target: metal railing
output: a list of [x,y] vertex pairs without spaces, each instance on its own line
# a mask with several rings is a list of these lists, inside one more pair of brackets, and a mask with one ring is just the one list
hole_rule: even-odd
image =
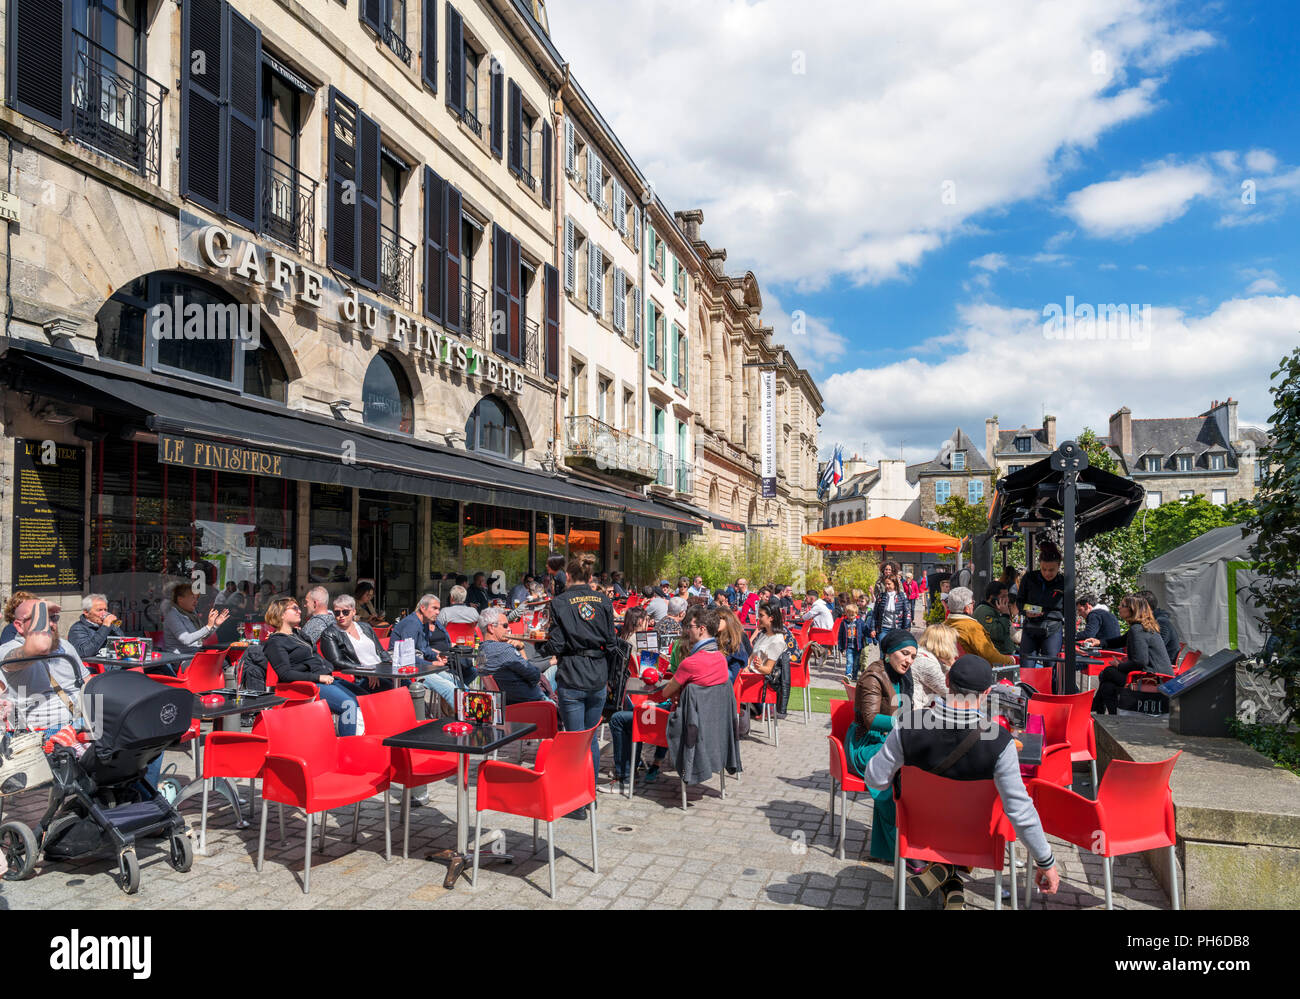
[[663,450],[656,448],[657,454],[656,485],[672,489],[674,485],[676,468],[672,456]]
[[676,465],[676,477],[675,492],[682,493],[688,494],[693,492],[693,465],[688,463],[679,461]]
[[534,176],[527,167],[521,166],[519,175],[521,180],[528,186],[530,190],[536,190],[537,186],[536,180]]
[[316,194],[319,182],[308,177],[269,151],[264,151],[262,187],[262,229],[264,234],[314,260]]
[[114,53],[74,29],[73,36],[73,65],[71,82],[72,135],[78,141],[124,164],[154,183],[160,183],[161,143],[161,110],[168,88]]
[[409,66],[412,61],[412,51],[409,45],[404,40],[404,31],[402,27],[394,28],[391,24],[385,23],[382,28],[381,37],[385,45]]
[[482,139],[482,124],[475,112],[467,107],[462,111],[461,118],[462,121],[478,138]]
[[463,336],[480,349],[488,348],[487,298],[487,293],[485,289],[472,283],[466,275],[461,277],[461,324]]
[[387,227],[381,225],[380,244],[380,291],[410,311],[414,308],[415,245],[399,236]]
[[525,318],[523,322],[524,344],[523,363],[526,369],[540,377],[542,373],[542,343],[538,324]]
[[565,457],[593,462],[599,470],[626,473],[646,481],[654,480],[665,461],[671,461],[670,457],[649,442],[629,433],[617,429],[590,415],[566,416]]

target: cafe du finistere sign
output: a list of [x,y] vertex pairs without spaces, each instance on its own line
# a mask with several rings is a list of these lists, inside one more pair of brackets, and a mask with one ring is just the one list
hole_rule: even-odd
[[502,390],[514,394],[522,392],[525,382],[523,373],[430,324],[364,296],[329,275],[311,270],[287,255],[258,245],[219,225],[182,212],[182,259],[270,291],[295,307],[317,310],[322,317],[374,336],[384,335],[390,342],[452,370],[493,383]]

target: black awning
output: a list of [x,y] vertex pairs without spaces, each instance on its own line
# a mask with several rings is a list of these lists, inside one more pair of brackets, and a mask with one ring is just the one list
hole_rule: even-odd
[[716,529],[728,532],[739,533],[744,533],[748,530],[747,525],[721,516],[684,502],[677,502],[673,504],[691,516],[710,523]]
[[[1012,530],[1016,521],[1023,519],[1057,521],[1064,517],[1061,487],[1064,473],[1053,469],[1049,457],[1001,479],[998,483],[990,518],[990,526],[995,529]],[[1137,482],[1090,466],[1079,473],[1079,483],[1094,488],[1078,490],[1076,504],[1076,541],[1081,543],[1097,535],[1127,526],[1141,507],[1145,491]],[[1058,487],[1044,489],[1039,486]]]
[[70,366],[30,356],[21,378],[24,390],[67,395],[70,399],[119,413],[137,412],[145,416],[148,427],[159,435],[159,459],[171,464],[232,471],[501,506],[518,506],[543,512],[593,519],[626,513],[630,523],[690,533],[701,529],[681,512],[646,499],[590,487],[512,463],[374,432],[362,426],[284,410],[271,404],[231,397],[198,387],[188,392],[145,384],[127,375],[107,374],[82,366]]

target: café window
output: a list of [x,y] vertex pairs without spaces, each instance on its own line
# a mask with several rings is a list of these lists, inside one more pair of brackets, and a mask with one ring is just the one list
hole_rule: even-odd
[[524,449],[524,440],[516,421],[505,405],[491,397],[485,397],[475,408],[466,424],[466,449],[502,457],[514,461],[522,460]]
[[355,580],[355,574],[352,541],[354,491],[351,487],[314,483],[310,487],[310,519],[309,580],[312,585],[352,584]]
[[[462,555],[463,572],[472,578],[475,572],[485,572],[489,578],[489,589],[492,585],[492,574],[499,570],[504,573],[506,592],[523,578],[530,565],[533,524],[533,511],[480,504],[465,504],[462,520],[463,528]],[[543,547],[546,543],[544,537],[539,544]]]
[[382,351],[370,363],[363,382],[363,422],[370,427],[407,434],[412,433],[414,427],[412,398],[408,382],[397,361]]
[[166,374],[203,381],[249,395],[285,403],[288,379],[286,368],[260,325],[260,310],[254,305],[240,302],[218,286],[180,274],[159,272],[138,278],[118,291],[97,313],[97,346],[100,357]]

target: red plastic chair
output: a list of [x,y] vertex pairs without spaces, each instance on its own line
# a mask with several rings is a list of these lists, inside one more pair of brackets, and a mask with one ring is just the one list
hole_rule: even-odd
[[628,697],[632,705],[633,719],[631,735],[631,757],[633,764],[629,770],[629,800],[634,796],[636,745],[643,744],[664,748],[668,748],[667,729],[670,712],[651,704],[647,710],[648,695],[636,694]]
[[626,603],[626,609],[631,609],[640,605],[641,601],[639,594],[630,594]]
[[1103,857],[1103,874],[1107,909],[1113,908],[1112,879],[1113,857],[1163,848],[1168,850],[1171,899],[1175,910],[1180,908],[1176,851],[1175,813],[1169,781],[1181,751],[1165,761],[1147,764],[1115,759],[1109,764],[1094,801],[1044,781],[1031,781],[1028,787],[1046,832]]
[[779,748],[779,726],[774,714],[777,697],[776,690],[767,685],[765,677],[761,674],[742,672],[738,673],[733,685],[738,710],[743,710],[745,705],[752,704],[762,705],[762,716],[767,728],[769,739]]
[[1027,667],[1020,667],[1019,672],[1020,680],[1033,686],[1037,692],[1048,694],[1053,693],[1053,678],[1054,670],[1050,667],[1033,668]]
[[392,625],[372,626],[376,636],[380,641],[385,643],[385,648],[387,648],[387,641],[390,637],[392,628]]
[[847,801],[846,792],[858,793],[867,791],[864,781],[848,767],[844,739],[854,719],[854,706],[853,701],[831,700],[831,734],[828,738],[830,749],[829,771],[831,780],[829,809],[831,829],[835,828],[835,800],[838,785],[840,804],[840,818],[837,854],[839,859],[845,859],[845,850]]
[[[458,770],[458,755],[450,753],[391,748],[392,782],[402,785],[403,859],[409,859],[410,796],[412,788],[424,786],[456,775]],[[365,728],[365,734],[382,740],[420,725],[409,691],[404,686],[371,694],[358,699]]]
[[391,823],[386,792],[390,786],[392,767],[391,754],[378,737],[368,735],[344,737],[337,736],[329,706],[322,700],[285,710],[264,712],[262,718],[269,745],[263,771],[263,801],[257,865],[259,874],[263,867],[268,801],[304,808],[306,827],[303,891],[309,892],[314,813],[322,812],[320,847],[323,851],[329,809],[354,805],[353,842],[357,837],[360,803],[378,794],[382,795],[385,818],[385,858],[391,860]]
[[523,760],[523,743],[530,741],[544,741],[555,737],[558,733],[558,710],[555,702],[548,700],[508,704],[503,711],[503,717],[505,722],[533,723],[536,727],[535,731],[524,738],[517,741],[520,747],[519,762]]
[[1096,764],[1097,754],[1094,725],[1091,710],[1093,694],[1090,690],[1071,695],[1036,694],[1030,701],[1039,700],[1051,703],[1062,703],[1071,705],[1069,728],[1069,740],[1071,747],[1071,758],[1073,762],[1089,762],[1093,788],[1097,787],[1097,773]]
[[1072,785],[1072,752],[1069,740],[1069,723],[1073,709],[1071,705],[1047,702],[1032,697],[1028,707],[1029,713],[1042,716],[1045,728],[1042,761],[1030,779],[1040,779],[1063,786]]
[[[896,907],[904,910],[906,894],[904,859],[917,860],[991,869],[995,872],[994,909],[1001,909],[1002,869],[1005,863],[1008,843],[1014,843],[1015,833],[1006,817],[993,780],[963,781],[940,777],[916,767],[905,766],[900,769],[899,791],[895,793],[897,830],[895,861]],[[1011,869],[1011,896],[1013,909],[1018,908],[1014,848]]]
[[450,622],[444,627],[452,645],[475,643],[478,636],[478,630],[475,624],[463,622],[459,623]]
[[791,689],[800,689],[804,691],[803,698],[804,725],[808,724],[811,717],[811,683],[810,670],[805,656],[801,654],[797,659],[792,658],[790,662],[790,681]]
[[1158,674],[1143,670],[1128,671],[1126,685],[1149,683],[1154,687],[1166,681],[1172,676],[1178,676],[1195,667],[1202,656],[1201,650],[1191,650],[1184,656],[1179,664],[1172,668],[1172,674]]
[[810,628],[808,641],[811,646],[820,647],[826,650],[824,655],[828,657],[837,652],[839,635],[842,627],[842,618],[836,618],[831,629],[824,629]]
[[554,820],[584,806],[588,808],[593,859],[592,872],[599,874],[595,806],[595,775],[590,762],[591,742],[598,725],[584,732],[563,732],[542,743],[533,769],[498,761],[485,761],[478,770],[475,828],[475,849],[471,886],[476,887],[480,850],[482,813],[489,810],[532,818],[534,822],[534,847],[538,821],[547,823],[547,843],[551,898],[555,899]]
[[[250,818],[255,802],[253,795],[253,782],[262,777],[264,763],[268,750],[268,740],[264,734],[221,731],[215,731],[208,734],[204,742],[202,779],[249,780],[249,796]],[[207,798],[208,794],[206,786],[203,795],[199,852],[206,851]],[[281,840],[284,841],[282,805],[280,815]]]
[[527,632],[528,622],[522,617],[516,621],[509,622],[508,627],[509,633],[514,636],[524,636]]

